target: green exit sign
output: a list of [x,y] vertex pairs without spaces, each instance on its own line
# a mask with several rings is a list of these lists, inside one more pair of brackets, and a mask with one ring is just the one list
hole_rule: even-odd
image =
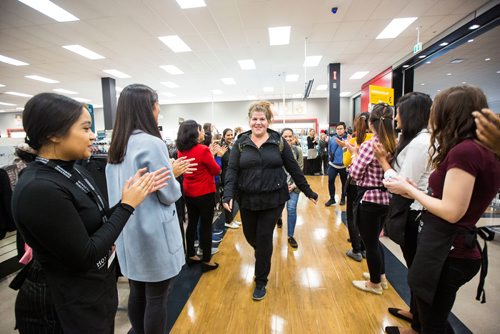
[[416,54],[420,52],[421,50],[422,52],[422,43],[420,42],[416,44],[415,44],[413,48],[413,53]]

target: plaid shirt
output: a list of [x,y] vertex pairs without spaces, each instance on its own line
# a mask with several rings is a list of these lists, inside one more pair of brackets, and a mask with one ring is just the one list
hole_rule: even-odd
[[[357,185],[363,187],[379,187],[383,186],[382,180],[384,176],[384,172],[374,155],[372,145],[379,142],[378,136],[374,135],[371,140],[362,143],[359,149],[357,159],[353,162],[349,168],[349,173],[352,179],[356,181]],[[364,195],[362,199],[364,201],[385,205],[389,205],[389,194],[387,191],[375,190],[368,190]]]

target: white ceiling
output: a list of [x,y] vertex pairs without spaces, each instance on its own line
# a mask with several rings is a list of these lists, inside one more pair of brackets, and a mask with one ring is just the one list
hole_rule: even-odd
[[[306,37],[307,41],[307,55],[323,55],[319,66],[307,68],[307,79],[315,79],[311,97],[324,97],[328,93],[314,89],[318,84],[326,84],[327,64],[337,62],[342,64],[341,91],[354,93],[360,90],[361,84],[409,54],[416,42],[416,27],[420,25],[420,40],[425,43],[441,33],[489,1],[486,0],[298,0],[205,0],[208,7],[182,10],[175,0],[52,0],[57,4],[79,18],[79,21],[60,23],[15,0],[1,0],[0,5],[0,54],[29,63],[29,66],[14,66],[0,62],[0,95],[0,101],[23,106],[28,99],[4,94],[6,90],[34,94],[58,88],[79,92],[74,96],[90,99],[93,105],[102,105],[100,78],[106,76],[103,69],[116,69],[133,76],[128,79],[116,79],[116,85],[122,87],[132,83],[143,83],[159,91],[161,102],[177,103],[219,100],[247,100],[249,95],[260,99],[281,98],[284,85],[287,97],[303,93],[305,80],[303,63]],[[378,40],[374,39],[394,17],[413,17],[419,18],[395,39]],[[269,46],[268,27],[291,25],[290,45]],[[191,48],[192,52],[174,53],[157,37],[178,34]],[[100,60],[89,60],[60,47],[68,44],[79,44],[106,57]],[[61,81],[55,85],[26,79],[26,75],[38,75]],[[239,59],[254,59],[257,69],[248,71],[240,70]],[[183,71],[183,75],[170,75],[158,66],[174,64]],[[359,80],[348,80],[355,71],[370,71],[367,76]],[[298,82],[284,82],[282,73],[300,75]],[[228,86],[223,84],[220,78],[233,77],[237,85]],[[172,80],[180,88],[167,88],[159,83]],[[274,93],[263,93],[264,86],[274,86]],[[212,89],[222,90],[224,94],[212,96]],[[340,8],[334,16],[330,10],[334,6]],[[173,93],[175,97],[163,97],[160,93]]]

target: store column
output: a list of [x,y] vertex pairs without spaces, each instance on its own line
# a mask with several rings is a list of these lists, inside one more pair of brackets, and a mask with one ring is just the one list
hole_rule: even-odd
[[337,124],[340,120],[340,63],[332,63],[328,65],[328,107],[329,105],[328,119],[327,120],[330,127]]
[[116,96],[115,79],[107,77],[105,78],[101,78],[102,91],[103,101],[104,125],[106,130],[112,130],[114,124],[116,116]]

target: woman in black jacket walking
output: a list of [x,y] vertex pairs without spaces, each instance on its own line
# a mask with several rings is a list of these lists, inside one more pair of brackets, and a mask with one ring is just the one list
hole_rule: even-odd
[[270,271],[273,242],[272,237],[276,222],[282,211],[285,203],[289,198],[286,175],[283,166],[287,170],[300,190],[316,204],[318,195],[312,191],[298,165],[288,144],[281,137],[279,133],[268,128],[272,120],[271,104],[266,101],[254,103],[250,108],[248,115],[251,130],[241,134],[231,150],[229,163],[225,178],[225,188],[223,200],[225,209],[231,211],[233,204],[233,199],[237,199],[239,203],[245,238],[255,250],[256,263],[255,268],[255,278],[256,286],[252,296],[255,301],[265,298],[267,279]]

